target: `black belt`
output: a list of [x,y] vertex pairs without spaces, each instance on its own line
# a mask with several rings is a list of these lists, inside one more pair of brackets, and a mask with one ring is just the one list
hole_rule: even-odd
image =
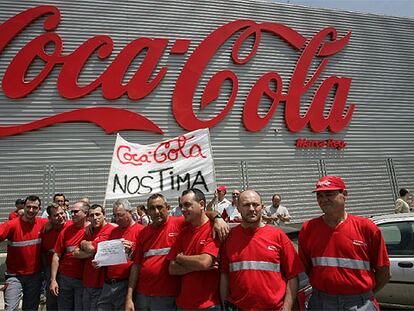
[[111,285],[114,284],[121,282],[128,281],[128,279],[106,279],[105,282],[106,283]]

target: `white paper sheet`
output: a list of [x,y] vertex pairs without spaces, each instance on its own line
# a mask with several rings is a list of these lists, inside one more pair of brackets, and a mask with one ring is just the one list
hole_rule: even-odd
[[99,267],[106,266],[116,265],[120,264],[127,263],[127,256],[125,252],[124,246],[121,239],[117,239],[113,240],[104,241],[99,243],[98,244],[97,252],[94,259]]

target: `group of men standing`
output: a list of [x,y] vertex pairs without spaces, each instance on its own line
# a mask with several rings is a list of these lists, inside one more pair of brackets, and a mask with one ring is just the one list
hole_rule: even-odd
[[[335,176],[325,176],[318,181],[315,189],[317,201],[324,215],[304,223],[299,238],[299,255],[284,232],[277,227],[264,224],[263,217],[264,206],[260,194],[254,190],[246,190],[238,194],[237,210],[240,216],[241,224],[230,230],[218,211],[208,211],[204,193],[197,189],[190,189],[183,192],[178,200],[183,216],[169,216],[170,207],[163,194],[152,194],[147,201],[148,214],[153,222],[145,228],[133,221],[127,199],[115,202],[113,211],[118,227],[105,223],[105,210],[99,205],[88,206],[80,201],[71,207],[72,223],[64,222],[59,208],[50,209],[49,218],[53,228],[45,233],[52,235],[53,230],[58,231],[51,261],[50,293],[57,298],[58,310],[200,310],[292,310],[298,289],[298,274],[304,271],[308,274],[313,291],[309,306],[310,310],[378,310],[374,295],[389,280],[389,262],[381,232],[370,220],[351,215],[344,210],[348,194],[343,180]],[[40,207],[40,198],[27,197],[22,218],[0,225],[0,239],[9,239],[8,262],[16,264],[10,266],[5,295],[7,310],[16,310],[10,303],[11,280],[17,279],[24,292],[23,308],[28,311],[36,308],[35,285],[30,293],[26,287],[26,278],[35,278],[40,268],[40,247],[44,222],[35,217]],[[122,239],[128,259],[128,264],[97,268],[93,258],[99,242],[113,239]],[[21,258],[20,263],[13,258]],[[91,225],[86,226],[87,219]]]

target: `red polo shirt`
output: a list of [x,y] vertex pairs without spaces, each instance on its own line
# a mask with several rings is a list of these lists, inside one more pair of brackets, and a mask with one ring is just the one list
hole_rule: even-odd
[[11,220],[19,217],[19,215],[16,209],[14,212],[13,210],[10,214],[9,212],[8,219]]
[[[120,239],[123,238],[132,242],[133,244],[132,249],[132,253],[134,253],[138,236],[140,232],[144,227],[136,222],[134,225],[126,227],[127,228],[116,227],[112,230],[109,236],[108,240]],[[124,264],[109,266],[107,267],[106,278],[109,279],[128,279],[129,277],[130,267],[133,263],[132,259],[128,259],[128,262]]]
[[244,228],[240,225],[232,229],[222,249],[222,256],[221,269],[223,273],[229,274],[229,293],[227,300],[243,310],[282,310],[286,288],[286,280],[296,277],[299,273],[304,271],[303,266],[296,252],[292,243],[286,235],[280,229],[267,225],[263,227],[254,229]]
[[[202,309],[211,307],[211,306],[220,304],[219,293],[219,273],[218,269],[203,271],[195,271],[181,276],[181,289],[176,301],[177,306],[184,309]],[[218,239],[212,240],[213,223],[209,221],[199,227],[187,226],[178,236],[176,242],[172,247],[170,252],[167,257],[168,260],[175,260],[177,254],[182,253],[189,256],[193,255],[208,254],[217,259],[220,243]]]
[[42,253],[46,254],[47,261],[47,265],[50,266],[51,264],[54,252],[55,252],[54,247],[59,234],[64,228],[72,224],[72,221],[69,220],[64,224],[62,228],[58,229],[52,229],[42,234]]
[[[103,286],[105,275],[105,268],[96,269],[92,266],[92,262],[93,258],[88,258],[84,260],[83,279],[83,286],[87,288],[102,288]],[[111,231],[116,227],[108,223],[103,227],[93,231],[92,235],[89,234],[85,235],[85,240],[91,241],[95,249],[97,249],[97,244],[102,241],[108,240]]]
[[68,276],[74,278],[81,279],[83,272],[83,260],[79,259],[73,257],[73,252],[76,247],[78,247],[84,236],[85,232],[85,227],[78,228],[73,223],[62,230],[59,235],[54,248],[56,253],[63,254],[63,256],[60,261],[59,268],[59,272],[63,275]]
[[166,222],[158,228],[153,225],[146,226],[139,235],[134,259],[134,263],[139,264],[141,267],[138,284],[136,291],[147,296],[177,296],[180,284],[180,277],[176,276],[170,275],[168,271],[169,263],[167,256],[178,235],[186,225],[184,217],[179,217],[169,216]]
[[0,240],[8,239],[7,256],[6,261],[7,271],[9,274],[28,275],[38,272],[41,266],[41,262],[40,258],[41,254],[41,234],[44,225],[48,220],[37,217],[36,216],[33,223],[27,222],[20,217],[10,220],[0,225]]
[[330,295],[354,295],[372,291],[375,285],[375,277],[374,270],[380,267],[390,265],[385,244],[380,230],[371,220],[361,217],[348,214],[348,218],[333,229],[324,223],[322,216],[303,223],[299,236],[299,254],[309,274],[311,286]]

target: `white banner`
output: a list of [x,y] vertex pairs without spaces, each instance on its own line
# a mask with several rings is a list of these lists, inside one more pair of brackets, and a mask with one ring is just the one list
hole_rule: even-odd
[[206,193],[213,193],[216,187],[214,165],[211,149],[208,129],[200,129],[163,142],[149,145],[134,144],[125,140],[118,134],[114,149],[111,167],[108,179],[106,194],[106,199],[114,199],[143,196],[147,197],[154,193],[161,193],[168,197],[179,196],[185,189],[197,188]]

